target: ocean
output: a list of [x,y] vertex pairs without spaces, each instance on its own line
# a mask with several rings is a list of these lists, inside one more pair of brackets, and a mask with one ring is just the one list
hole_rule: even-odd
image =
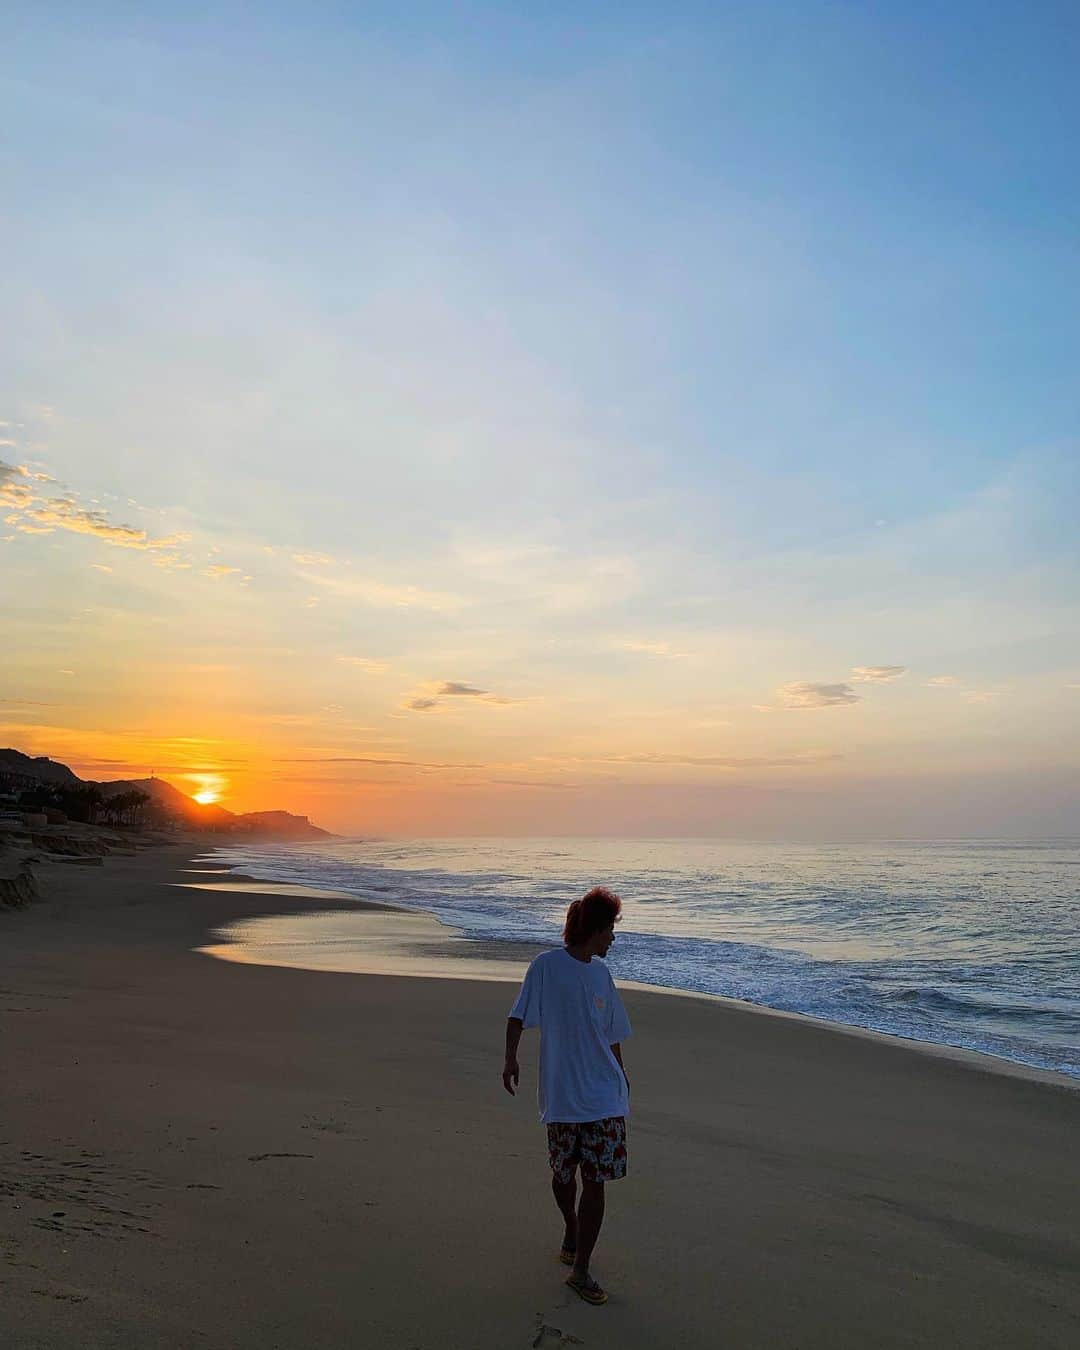
[[299,883],[432,914],[470,939],[558,945],[567,904],[595,883],[611,886],[623,897],[623,915],[607,962],[616,978],[713,994],[941,1045],[966,1048],[1080,1077],[1080,845],[1072,841],[964,841],[818,845],[687,840],[552,839],[348,840],[303,845],[262,844],[218,849],[215,856],[258,878]]

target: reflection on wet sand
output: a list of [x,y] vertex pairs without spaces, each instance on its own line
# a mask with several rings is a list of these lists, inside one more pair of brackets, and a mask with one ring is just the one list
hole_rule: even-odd
[[230,923],[217,930],[218,943],[197,948],[200,953],[227,961],[338,972],[506,982],[517,983],[537,949],[519,944],[471,941],[429,915],[385,906],[298,885],[229,881],[208,883],[188,882],[185,887],[202,890],[230,890],[260,895],[350,901],[349,909],[317,910],[305,914],[271,915]]

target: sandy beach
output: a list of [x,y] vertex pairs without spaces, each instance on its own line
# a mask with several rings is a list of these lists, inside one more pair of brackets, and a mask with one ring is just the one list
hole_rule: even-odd
[[[588,1308],[564,1288],[543,1138],[533,1104],[537,1041],[524,1039],[522,1094],[511,1100],[500,1087],[502,1037],[512,987],[494,979],[425,977],[298,970],[219,960],[201,952],[227,922],[335,907],[327,896],[181,886],[214,879],[189,845],[112,858],[99,868],[42,867],[42,900],[0,915],[0,1011],[3,1017],[4,1122],[0,1136],[0,1342],[11,1347],[389,1347],[422,1350],[546,1347],[1062,1347],[1080,1345],[1080,1091],[1070,1081],[715,1001],[625,990],[635,1034],[625,1049],[633,1090],[629,1178],[613,1186],[593,1267],[612,1296],[604,1308]],[[372,940],[397,949],[414,938],[447,963],[457,959],[431,928],[402,935],[400,913],[371,909]]]

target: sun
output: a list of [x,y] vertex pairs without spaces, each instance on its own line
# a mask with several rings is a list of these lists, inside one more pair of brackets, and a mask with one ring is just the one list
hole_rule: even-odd
[[191,793],[192,799],[200,805],[210,805],[219,802],[228,787],[227,779],[220,773],[211,771],[201,771],[185,775],[193,784],[196,790]]

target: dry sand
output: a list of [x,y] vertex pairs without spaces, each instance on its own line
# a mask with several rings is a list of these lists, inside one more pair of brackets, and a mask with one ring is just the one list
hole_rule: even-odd
[[174,848],[108,861],[101,870],[46,868],[45,901],[0,917],[0,1008],[3,1030],[4,1123],[0,1128],[0,1345],[23,1347],[377,1347],[478,1350],[583,1344],[592,1347],[1063,1347],[1080,1346],[1080,1094],[1063,1080],[988,1070],[994,1061],[937,1055],[914,1046],[716,1002],[627,990],[635,1034],[625,1049],[634,1093],[629,1178],[613,1186],[593,1268],[612,1294],[606,1308],[588,1308],[564,1288],[555,1255],[560,1234],[533,1102],[536,1039],[524,1038],[522,1094],[511,1100],[500,1087],[502,1036],[512,988],[488,981],[314,972],[220,961],[196,952],[223,921],[334,906],[324,897],[175,887],[193,851]]

